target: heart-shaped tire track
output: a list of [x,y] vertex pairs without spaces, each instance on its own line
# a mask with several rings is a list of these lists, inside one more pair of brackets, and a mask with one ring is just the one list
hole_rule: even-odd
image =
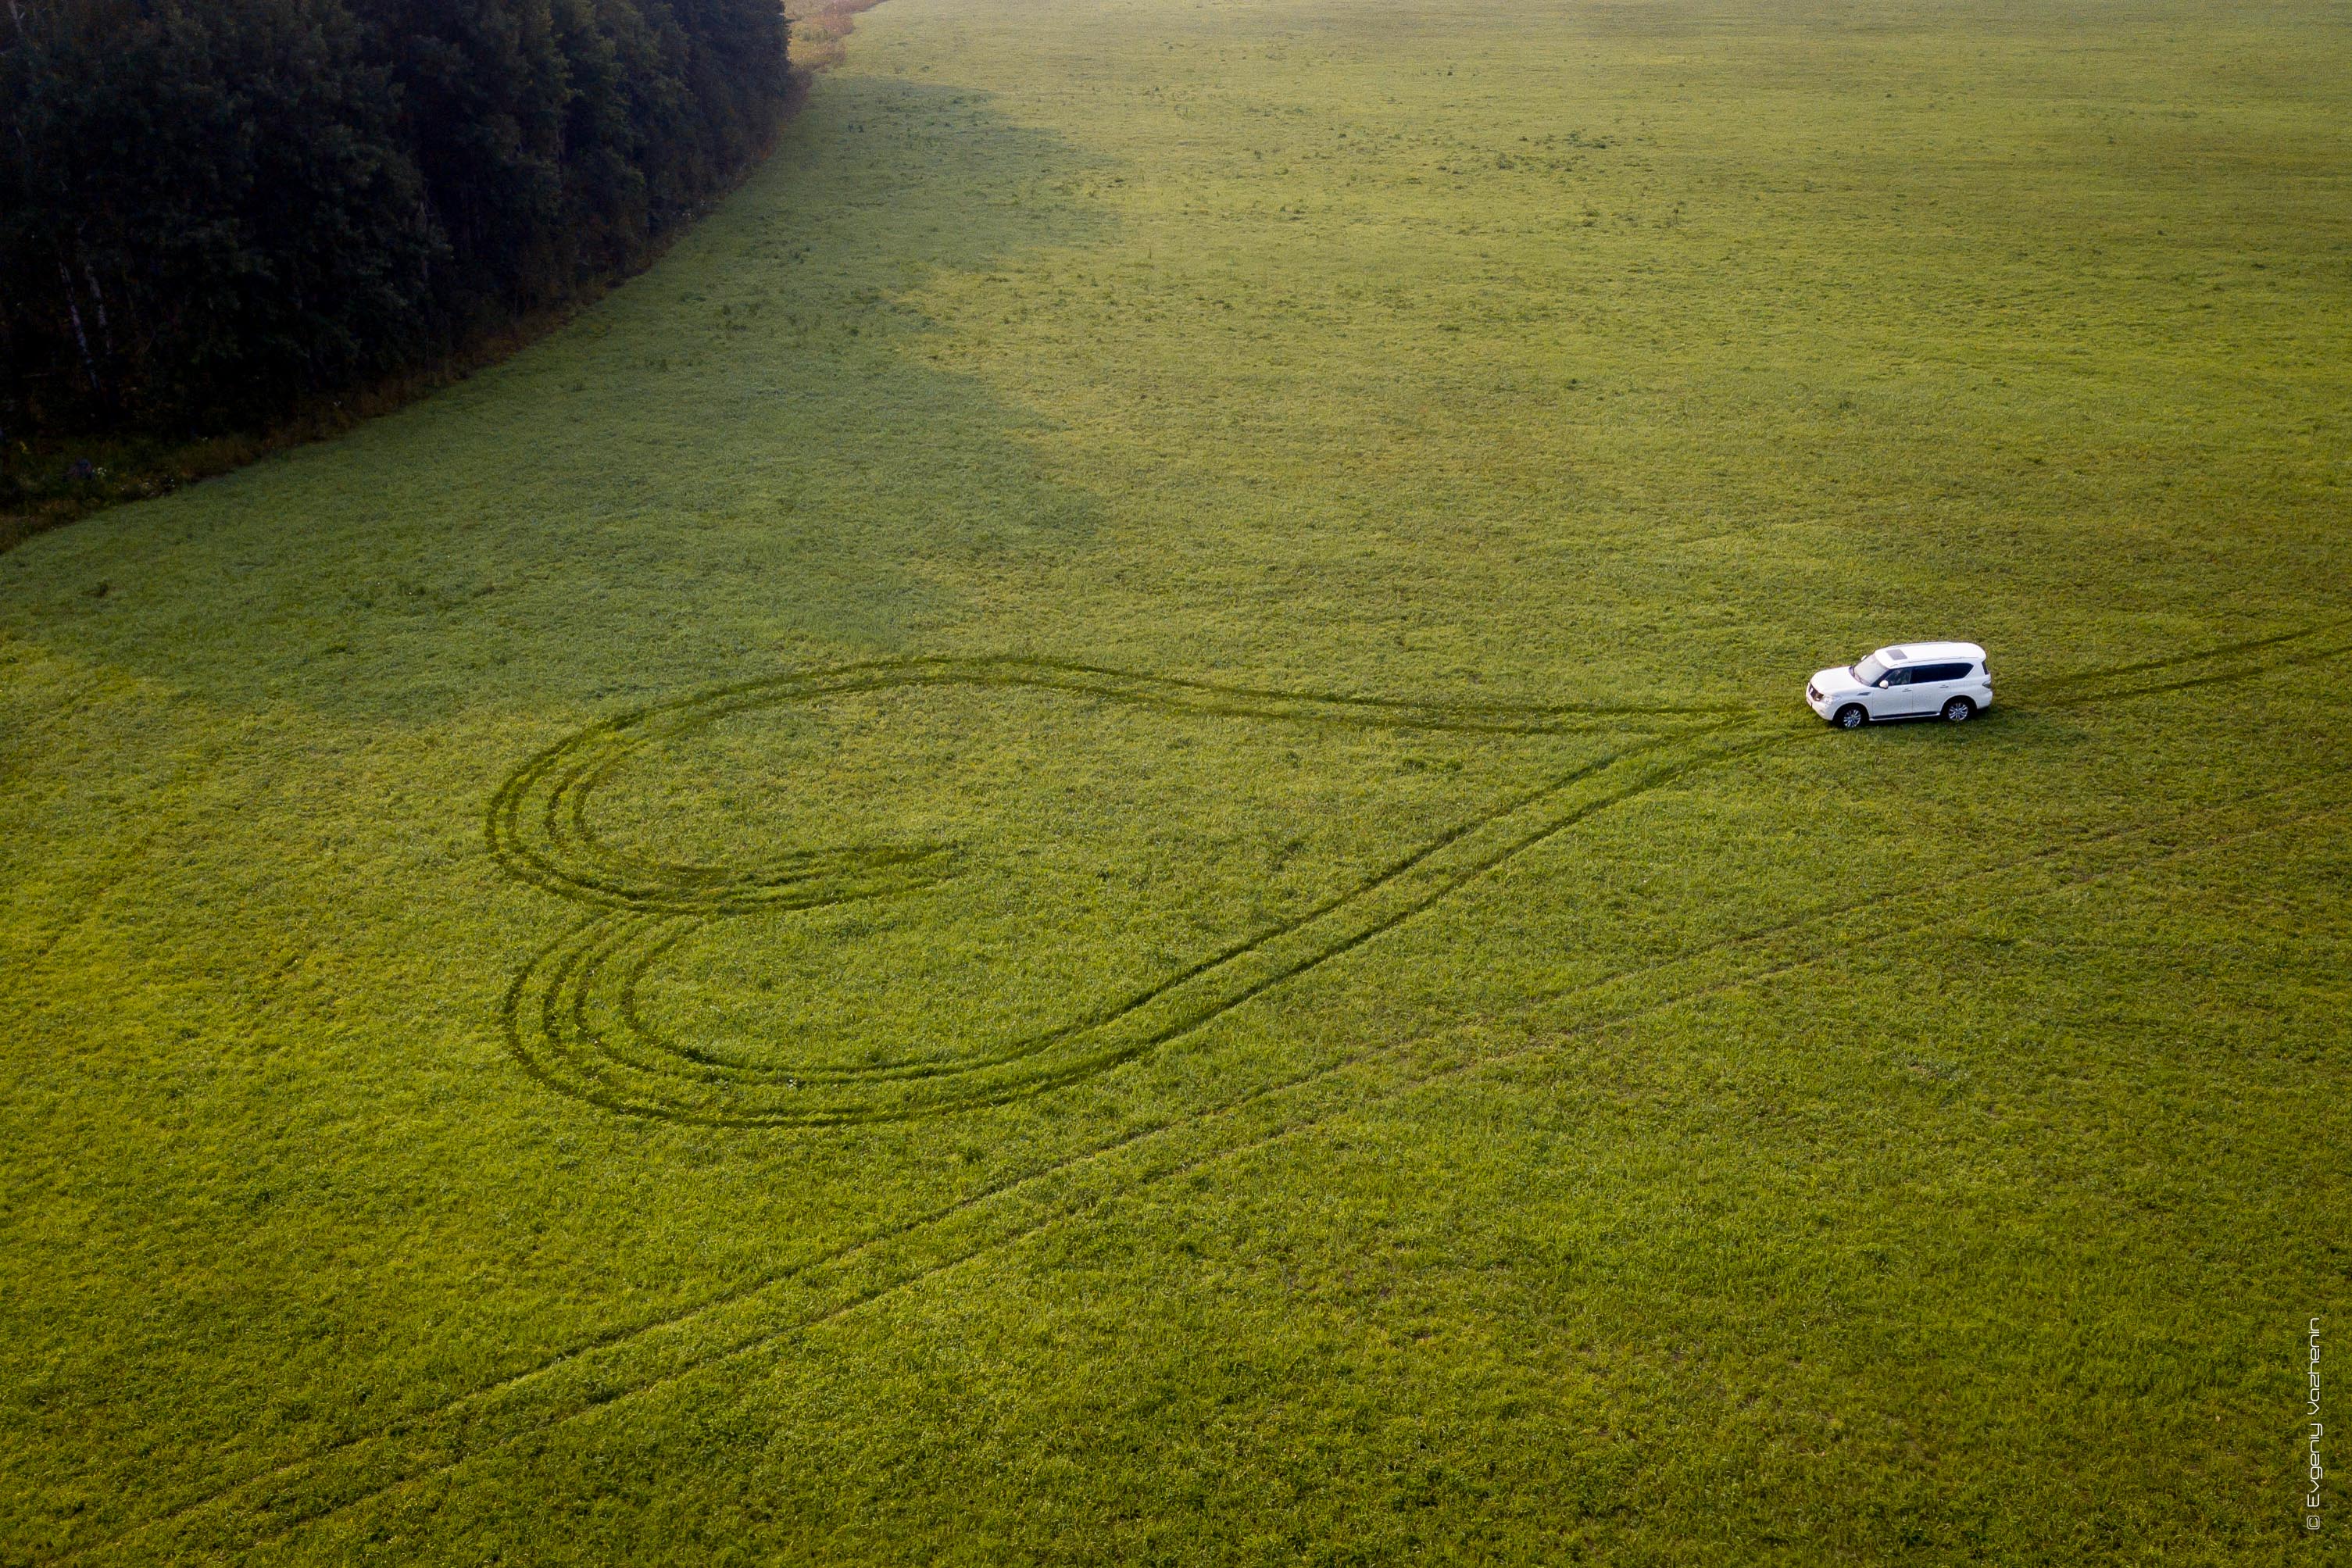
[[[518,876],[601,911],[535,954],[504,1002],[509,1049],[541,1083],[613,1112],[683,1123],[731,1126],[805,1127],[908,1119],[999,1105],[1094,1076],[1196,1030],[1225,1010],[1351,949],[1587,813],[1714,760],[1787,736],[1726,739],[1755,716],[1712,706],[1447,705],[1255,690],[1030,658],[910,658],[795,673],[718,689],[596,724],[530,758],[499,792],[487,821],[492,852]],[[595,788],[646,748],[690,737],[729,716],[845,694],[940,686],[1041,689],[1187,713],[1381,729],[1527,736],[1612,730],[1659,731],[1467,819],[1293,919],[1265,928],[1058,1025],[974,1056],[825,1070],[732,1062],[647,1026],[637,988],[656,961],[710,922],[765,910],[811,908],[919,893],[959,873],[955,844],[883,843],[787,852],[743,865],[659,862],[606,844],[593,831],[589,805]]]

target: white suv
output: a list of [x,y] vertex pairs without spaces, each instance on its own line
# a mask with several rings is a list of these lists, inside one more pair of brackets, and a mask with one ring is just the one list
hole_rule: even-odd
[[1992,691],[1984,649],[1973,643],[1938,642],[1884,647],[1852,666],[1817,671],[1805,691],[1809,705],[1819,716],[1844,729],[1857,729],[1871,722],[1910,717],[1939,717],[1953,723],[1965,722],[1992,705]]

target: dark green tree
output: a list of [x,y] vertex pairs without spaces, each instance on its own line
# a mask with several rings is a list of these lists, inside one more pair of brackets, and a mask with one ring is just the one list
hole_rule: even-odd
[[255,425],[333,391],[421,363],[520,313],[562,304],[586,285],[625,270],[759,156],[771,138],[785,91],[784,19],[769,0],[0,0],[0,118],[12,141],[0,161],[0,424],[189,434]]

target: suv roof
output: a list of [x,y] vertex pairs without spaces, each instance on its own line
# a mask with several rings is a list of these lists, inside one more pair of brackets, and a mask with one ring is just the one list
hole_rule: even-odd
[[1976,643],[1960,642],[1927,642],[1890,646],[1877,651],[1891,664],[1905,664],[1932,660],[1950,660],[1965,658],[1972,662],[1980,661],[1986,657],[1985,650]]

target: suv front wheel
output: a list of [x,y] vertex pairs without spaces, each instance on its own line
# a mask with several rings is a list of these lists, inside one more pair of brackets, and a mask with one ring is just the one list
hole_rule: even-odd
[[1974,716],[1977,711],[1975,704],[1966,696],[1955,696],[1945,704],[1941,711],[1941,716],[1948,722],[1956,724],[1967,722]]
[[1838,710],[1833,720],[1838,727],[1848,730],[1856,730],[1865,726],[1868,721],[1867,712],[1860,704],[1847,706]]

